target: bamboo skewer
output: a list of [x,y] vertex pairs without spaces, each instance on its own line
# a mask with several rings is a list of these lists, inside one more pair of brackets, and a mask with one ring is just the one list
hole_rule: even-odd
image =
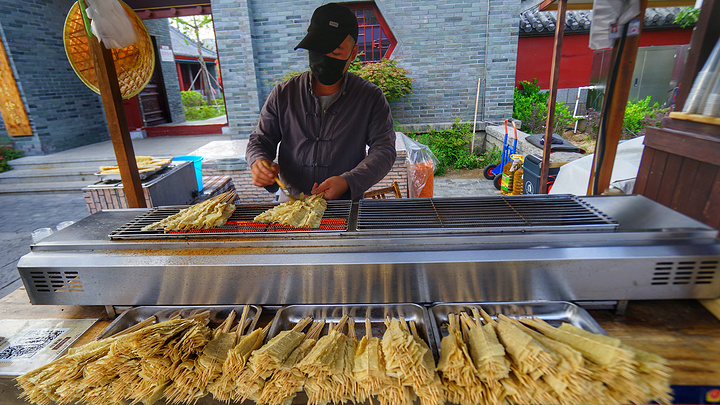
[[306,335],[306,339],[297,347],[293,351],[278,369],[277,368],[273,374],[264,385],[263,390],[259,398],[258,403],[272,405],[289,405],[295,397],[298,392],[302,391],[306,377],[296,366],[304,358],[305,358],[315,345],[326,322],[321,320],[313,323]]
[[240,337],[244,328],[238,326],[236,333],[239,341],[235,346],[228,354],[227,358],[223,364],[222,372],[219,378],[208,387],[208,391],[213,394],[215,398],[226,402],[236,398],[241,398],[242,392],[238,387],[238,379],[244,374],[248,360],[253,352],[261,347],[264,340],[268,333],[272,323],[270,323],[261,329],[255,329],[247,335]]
[[215,365],[212,360],[216,360],[218,356],[222,356],[222,353],[214,353],[222,351],[222,346],[226,346],[226,352],[233,346],[231,341],[227,344],[228,337],[233,338],[232,334],[228,333],[231,327],[235,317],[235,311],[231,311],[227,318],[212,332],[212,336],[203,347],[200,351],[180,364],[172,376],[172,382],[165,390],[165,397],[171,401],[177,403],[187,403],[194,402],[203,397],[207,394],[207,387],[210,380],[215,373]]
[[266,379],[270,378],[273,372],[289,357],[293,350],[305,340],[305,335],[302,331],[312,322],[312,318],[304,318],[297,323],[290,331],[282,331],[259,349],[252,353],[248,361],[248,365],[238,377],[236,381],[236,390],[233,399],[244,401],[247,399],[251,399],[257,402],[262,392]]
[[141,231],[148,231],[162,229],[166,232],[199,229],[207,229],[224,225],[237,207],[232,203],[236,198],[236,193],[233,191],[224,193],[188,207],[171,216],[143,227]]
[[[355,334],[354,320],[345,316],[320,339],[324,321],[313,322],[306,335],[302,332],[310,322],[309,318],[301,321],[291,330],[282,332],[262,346],[271,325],[253,330],[257,317],[250,321],[246,305],[235,329],[233,312],[214,331],[208,327],[208,312],[157,323],[150,317],[128,331],[75,348],[57,360],[17,378],[22,397],[33,403],[67,405],[80,402],[92,405],[129,403],[150,405],[164,396],[172,403],[194,403],[209,392],[222,401],[251,399],[262,405],[289,405],[304,387],[310,405],[377,399],[381,405],[410,405],[418,397],[422,405],[435,405],[448,401],[460,404],[585,404],[671,402],[670,369],[666,361],[658,356],[624,345],[619,339],[591,333],[568,324],[554,327],[539,319],[512,319],[500,314],[495,321],[481,308],[473,308],[471,313],[449,314],[448,334],[441,343],[440,361],[435,365],[431,350],[419,334],[415,322],[402,319],[385,319],[386,329],[382,339],[373,336],[370,320],[365,318],[365,335],[358,344]],[[252,332],[244,335],[247,325]]]

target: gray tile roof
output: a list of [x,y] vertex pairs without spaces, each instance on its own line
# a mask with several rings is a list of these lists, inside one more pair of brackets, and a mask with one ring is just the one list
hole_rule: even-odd
[[[557,11],[539,11],[535,8],[531,8],[521,13],[519,23],[520,35],[538,35],[554,33],[557,15]],[[677,7],[668,7],[666,8],[650,8],[646,9],[644,24],[645,29],[677,28],[680,26],[674,23],[675,16],[683,8]],[[590,27],[592,20],[592,10],[571,10],[566,12],[565,31],[566,34],[572,33],[589,32]]]
[[[174,55],[179,56],[192,57],[197,58],[197,46],[195,41],[185,35],[175,27],[170,26],[170,33],[173,51]],[[217,59],[217,53],[203,46],[202,51],[204,58]]]

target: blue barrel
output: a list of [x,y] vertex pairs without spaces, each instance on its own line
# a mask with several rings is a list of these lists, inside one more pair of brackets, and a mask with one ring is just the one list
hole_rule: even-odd
[[198,191],[201,192],[203,188],[202,171],[202,162],[203,158],[200,156],[194,156],[191,155],[187,156],[178,156],[173,158],[172,161],[192,161],[194,166],[197,181],[198,185]]

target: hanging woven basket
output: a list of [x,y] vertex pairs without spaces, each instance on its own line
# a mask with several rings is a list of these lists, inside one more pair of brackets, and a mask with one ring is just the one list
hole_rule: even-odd
[[[142,21],[131,8],[121,1],[122,5],[133,23],[139,38],[138,42],[130,46],[120,49],[111,49],[121,94],[123,99],[129,99],[140,93],[152,77],[155,66],[155,54],[151,39]],[[65,22],[63,36],[65,51],[72,68],[79,77],[90,89],[99,94],[95,67],[92,57],[79,5],[77,1],[70,9]]]

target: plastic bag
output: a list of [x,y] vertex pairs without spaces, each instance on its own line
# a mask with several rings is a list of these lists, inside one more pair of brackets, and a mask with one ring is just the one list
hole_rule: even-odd
[[139,38],[131,20],[121,4],[116,0],[86,0],[87,7],[86,11],[88,16],[91,20],[91,28],[94,35],[98,37],[103,44],[108,48],[120,49],[134,44],[138,42]]
[[616,39],[610,38],[611,24],[617,24],[622,27],[640,13],[640,4],[639,0],[597,0],[593,2],[592,21],[589,38],[589,48],[594,49],[612,48]]
[[408,190],[409,198],[429,198],[433,197],[433,188],[434,172],[439,162],[428,146],[420,143],[410,138],[404,134],[399,132],[397,133],[403,141],[407,154]]

